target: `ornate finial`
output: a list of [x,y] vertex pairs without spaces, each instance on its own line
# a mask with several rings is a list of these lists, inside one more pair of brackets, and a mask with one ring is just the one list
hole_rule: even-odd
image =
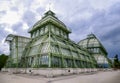
[[46,6],[46,11],[50,11],[52,7],[51,0],[49,0],[48,4]]
[[49,3],[49,10],[51,10],[51,3]]
[[47,10],[46,8],[47,12],[46,11],[45,16],[50,15],[55,16],[55,13],[51,11],[52,7],[51,0],[49,0],[49,4],[47,4]]

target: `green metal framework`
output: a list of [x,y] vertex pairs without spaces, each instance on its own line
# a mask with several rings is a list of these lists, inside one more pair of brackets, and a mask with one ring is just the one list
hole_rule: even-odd
[[88,49],[89,53],[90,51],[91,53],[95,58],[97,62],[99,68],[100,67],[109,67],[109,64],[107,56],[107,52],[103,45],[101,43],[98,39],[94,34],[89,34],[87,38],[82,40],[79,42],[78,43],[78,44],[80,47]]
[[17,67],[20,65],[18,63],[20,62],[22,54],[26,45],[29,41],[30,39],[26,37],[16,35],[10,34],[9,34],[6,39],[7,40],[4,40],[8,42],[10,46],[9,45],[10,49],[10,54],[8,62],[6,66],[9,67]]
[[64,23],[59,20],[52,11],[49,10],[49,11],[44,14],[46,15],[32,27],[29,31],[30,35],[31,33],[31,38],[30,42],[26,46],[21,59],[21,67],[34,68],[48,67],[48,68],[52,67],[53,68],[95,68],[97,64],[95,59],[87,50],[80,47],[80,46],[69,39],[69,33],[71,33],[71,31],[66,27]]

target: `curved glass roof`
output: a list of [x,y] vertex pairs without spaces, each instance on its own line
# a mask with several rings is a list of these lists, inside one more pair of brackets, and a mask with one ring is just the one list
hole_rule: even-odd
[[79,42],[78,43],[81,47],[86,48],[97,48],[97,47],[101,48],[106,52],[105,48],[103,46],[94,34],[89,34],[87,38],[82,40]]

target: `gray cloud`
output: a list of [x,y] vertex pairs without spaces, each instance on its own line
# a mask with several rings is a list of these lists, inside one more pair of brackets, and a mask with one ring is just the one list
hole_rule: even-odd
[[113,10],[108,13],[112,14],[120,14],[120,2],[116,3],[110,7],[110,10]]
[[19,28],[21,31],[23,24],[20,22],[17,23],[12,26],[12,28],[14,31],[19,32]]
[[[91,10],[87,9],[89,10],[87,11],[91,11],[92,15],[90,18],[86,19],[80,19],[79,14],[81,14],[81,10],[77,9],[80,11],[76,12],[77,13],[75,17],[77,17],[74,21],[70,22],[70,21],[65,21],[68,26],[72,29],[72,34],[70,35],[71,39],[72,39],[77,42],[85,37],[85,35],[86,35],[92,32],[97,35],[100,40],[107,50],[108,52],[108,56],[110,57],[114,57],[112,56],[116,54],[120,55],[120,27],[120,3],[116,3],[114,4],[109,8],[107,9],[109,10],[95,10],[92,8]],[[74,15],[71,16],[73,17],[68,16],[67,19],[69,20],[69,18],[74,18]],[[87,8],[86,6],[85,11]]]
[[2,15],[6,14],[6,11],[0,11],[0,15]]
[[[55,9],[56,16],[66,24],[72,31],[71,35],[70,33],[70,38],[75,41],[77,42],[82,39],[85,38],[86,35],[92,32],[97,35],[97,36],[100,40],[107,50],[109,54],[109,57],[114,57],[112,56],[116,54],[120,55],[120,51],[119,53],[120,47],[120,38],[119,40],[120,32],[119,34],[120,30],[120,2],[110,0],[112,1],[108,2],[103,2],[105,7],[102,7],[102,5],[100,9],[100,5],[97,2],[95,3],[94,0],[77,0],[79,1],[73,0],[75,1],[64,0],[58,1],[54,0],[52,3],[54,4],[53,9],[54,7],[53,12]],[[26,24],[30,27],[33,26],[36,21],[36,15],[40,14],[40,15],[44,13],[45,12],[45,8],[40,6],[38,6],[34,8],[36,10],[31,9],[34,2],[33,0],[29,0],[21,1],[18,0],[16,4],[18,4],[23,5],[25,9],[23,12],[22,17],[20,20],[20,22],[16,23],[11,26],[12,29],[18,33],[16,34],[22,35],[26,35],[28,36],[27,30],[25,30],[21,27],[23,27],[23,23],[28,23]],[[0,35],[1,33],[0,39],[2,39],[8,34],[4,29],[5,25],[6,26],[8,25],[4,23],[5,24],[0,24]],[[19,10],[19,6],[16,5],[10,8],[11,11],[16,11],[17,13],[20,9]],[[1,16],[2,15],[5,15],[7,11],[0,11]],[[45,0],[45,5],[48,4],[47,0],[46,2]],[[98,6],[97,6],[96,4],[98,4]],[[106,4],[109,3],[111,4]],[[115,3],[112,3],[113,2]],[[96,5],[96,8],[95,6]]]
[[[24,5],[24,7],[28,7],[29,8],[33,2],[33,0],[26,0],[22,2]],[[21,1],[20,0],[20,2],[21,2]]]
[[45,9],[40,7],[39,6],[36,10],[37,13],[41,14],[46,11],[45,10]]
[[13,30],[17,32],[17,34],[24,36],[29,36],[28,32],[26,32],[28,31],[22,28],[23,27],[23,23],[21,22],[14,24],[12,27]]
[[19,11],[17,7],[11,7],[10,9],[13,11]]
[[35,13],[32,13],[34,12],[27,10],[29,11],[25,11],[22,19],[23,19],[23,21],[27,23],[29,27],[33,26],[33,25],[36,21],[35,17]]
[[4,23],[2,24],[0,24],[0,40],[1,40],[6,37],[8,33],[3,29],[9,25]]

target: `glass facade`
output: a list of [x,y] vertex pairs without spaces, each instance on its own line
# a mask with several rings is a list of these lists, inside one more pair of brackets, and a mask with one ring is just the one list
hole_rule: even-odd
[[[101,67],[103,68],[106,67],[106,64],[110,65],[109,64],[107,56],[107,52],[103,46],[94,34],[90,34],[90,36],[89,34],[87,38],[82,40],[79,42],[78,43],[80,47],[88,49],[89,53],[90,51],[96,60],[98,65],[98,67],[102,68]],[[107,67],[109,67],[108,65]]]
[[[71,41],[68,36],[70,32],[71,33],[67,27],[56,17],[55,16],[52,11],[48,11],[43,18],[34,25],[32,29],[30,29],[29,33],[31,34],[31,38],[32,38],[29,44],[26,48],[27,48],[25,52],[23,57],[22,58],[26,61],[22,61],[25,62],[24,67],[26,66],[29,67],[50,67],[55,68],[53,67],[64,68],[95,68],[96,66],[96,62],[94,58],[90,54],[87,50],[83,49],[72,41]],[[34,59],[37,57],[39,59]],[[30,64],[29,66],[26,65]],[[30,65],[31,64],[33,64],[33,65]],[[33,63],[35,63],[34,65]],[[25,59],[26,58],[28,59]]]
[[[10,45],[10,53],[9,60],[11,64],[10,64],[6,66],[14,67],[19,66],[18,62],[19,63],[21,59],[21,57],[25,47],[29,41],[30,39],[26,37],[14,35],[11,34],[7,36],[6,41],[8,41]],[[9,62],[8,61],[8,63],[9,63]]]
[[[89,51],[83,48],[74,42],[69,39],[69,35],[71,32],[65,25],[65,24],[58,19],[53,12],[49,10],[49,11],[44,14],[46,15],[32,27],[29,31],[29,32],[31,35],[30,41],[26,43],[28,44],[26,45],[24,45],[24,50],[21,54],[20,67],[31,68],[44,68],[42,67],[49,68],[96,68],[97,64],[96,60],[95,59],[90,53]],[[19,46],[23,46],[20,42],[19,45]],[[97,52],[96,49],[95,51]]]

